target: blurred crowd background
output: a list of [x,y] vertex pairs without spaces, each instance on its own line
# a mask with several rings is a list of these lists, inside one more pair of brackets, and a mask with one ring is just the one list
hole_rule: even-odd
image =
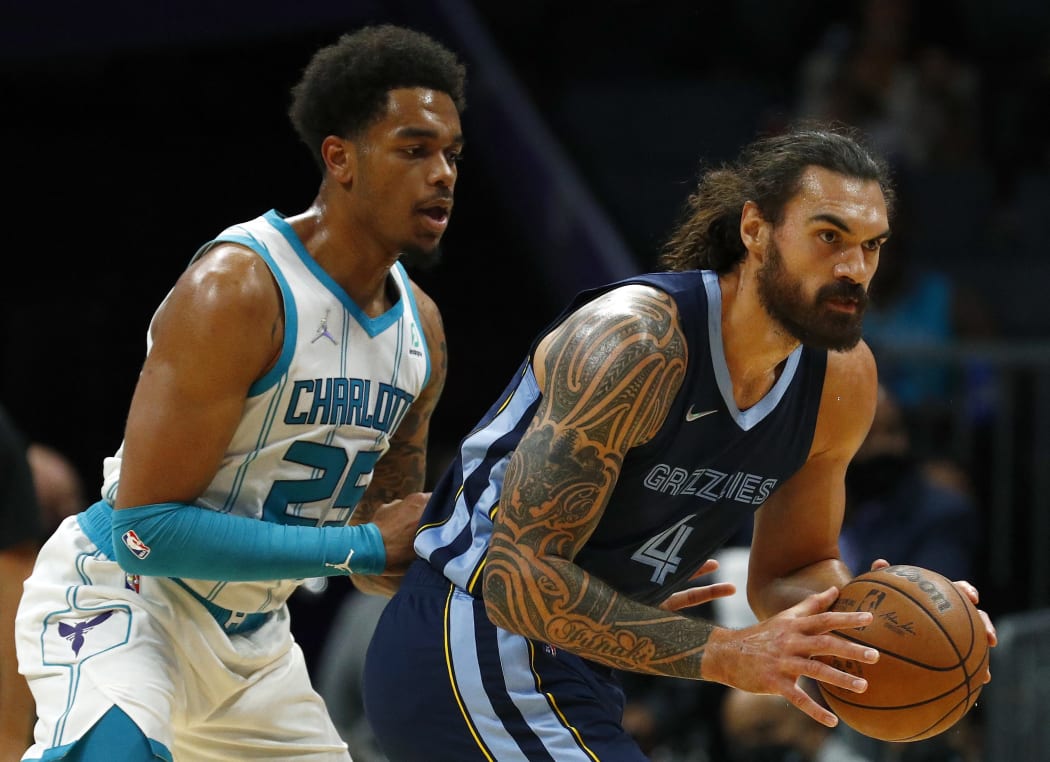
[[[0,124],[7,203],[5,297],[0,304],[0,398],[29,439],[67,454],[91,496],[100,483],[101,461],[117,447],[142,355],[148,318],[199,245],[229,224],[275,209],[293,214],[312,202],[317,171],[287,122],[288,91],[311,53],[352,27],[386,21],[414,26],[449,44],[468,62],[467,147],[442,263],[414,275],[441,305],[448,334],[451,371],[433,426],[435,470],[500,389],[532,336],[579,289],[650,268],[701,168],[730,159],[750,138],[802,118],[837,119],[861,127],[894,164],[901,204],[875,285],[866,334],[908,440],[907,462],[967,501],[965,553],[985,608],[998,618],[1037,612],[1050,605],[1050,263],[1045,251],[1050,212],[1050,4],[1043,0],[857,0],[847,1],[568,0],[234,1],[36,3],[0,2],[0,71],[4,116]],[[319,586],[299,618],[300,638],[311,655],[318,654],[345,589]],[[855,503],[902,468],[900,451],[855,474]],[[931,526],[925,540],[951,531]]]

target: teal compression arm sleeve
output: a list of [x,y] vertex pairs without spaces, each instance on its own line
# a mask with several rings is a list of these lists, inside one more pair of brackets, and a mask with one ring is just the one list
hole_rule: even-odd
[[231,581],[287,579],[354,574],[379,574],[385,569],[386,555],[381,533],[375,524],[322,527],[277,524],[178,503],[166,503],[113,510],[111,528],[115,559],[124,570],[134,574]]

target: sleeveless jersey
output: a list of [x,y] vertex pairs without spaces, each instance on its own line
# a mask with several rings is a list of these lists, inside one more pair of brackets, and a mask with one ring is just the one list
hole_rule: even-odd
[[[311,257],[289,224],[273,209],[257,219],[228,228],[197,252],[195,260],[221,242],[233,242],[251,249],[266,263],[279,287],[283,301],[285,332],[280,358],[273,368],[251,386],[240,422],[215,477],[195,504],[203,508],[281,524],[345,525],[371,479],[375,463],[389,447],[389,441],[408,408],[430,378],[429,355],[408,276],[399,262],[391,271],[391,283],[399,298],[385,314],[370,318]],[[244,612],[270,611],[282,605],[301,580],[278,580],[267,582],[223,582],[181,580],[197,594],[223,608]],[[103,497],[113,503],[120,474],[123,443],[113,457],[105,459]],[[147,353],[153,344],[147,335]]]
[[[776,383],[758,403],[743,412],[736,407],[721,337],[721,293],[716,273],[705,271],[646,274],[581,293],[541,336],[566,318],[578,306],[615,287],[635,282],[665,290],[676,302],[689,353],[687,373],[662,426],[652,440],[628,452],[602,519],[574,560],[579,566],[635,600],[655,605],[686,582],[695,571],[808,458],[819,407],[827,359],[827,352],[798,347],[787,359]],[[475,596],[480,595],[480,579],[509,457],[535,414],[540,394],[530,363],[538,338],[511,383],[477,426],[461,443],[456,457],[436,487],[427,508],[414,546],[418,554],[456,585]]]

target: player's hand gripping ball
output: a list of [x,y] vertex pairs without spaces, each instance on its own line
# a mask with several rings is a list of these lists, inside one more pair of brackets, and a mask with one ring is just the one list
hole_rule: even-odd
[[837,631],[841,637],[876,648],[881,654],[877,664],[867,664],[830,657],[822,658],[837,668],[868,680],[868,689],[861,695],[819,682],[819,687],[829,707],[843,722],[864,735],[886,741],[908,742],[933,737],[952,727],[973,707],[981,691],[989,651],[985,627],[976,607],[945,576],[916,566],[896,565],[859,575],[842,588],[833,611],[872,611],[875,621],[866,627]]

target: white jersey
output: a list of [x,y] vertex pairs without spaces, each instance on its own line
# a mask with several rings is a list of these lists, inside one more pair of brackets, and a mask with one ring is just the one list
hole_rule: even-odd
[[[392,284],[400,297],[386,313],[374,318],[367,316],[334,280],[318,266],[289,225],[273,210],[256,219],[228,228],[198,251],[197,258],[221,242],[237,243],[253,250],[266,262],[280,288],[284,304],[285,332],[281,355],[275,367],[251,386],[241,420],[215,477],[196,503],[199,507],[276,523],[314,525],[346,525],[371,478],[375,462],[388,450],[390,438],[429,378],[429,354],[408,277],[400,263],[391,268]],[[235,582],[183,580],[198,595],[225,609],[251,613],[280,608],[302,580]],[[102,496],[112,502],[119,479],[123,443],[114,456],[105,460]],[[147,336],[147,353],[153,343]]]

